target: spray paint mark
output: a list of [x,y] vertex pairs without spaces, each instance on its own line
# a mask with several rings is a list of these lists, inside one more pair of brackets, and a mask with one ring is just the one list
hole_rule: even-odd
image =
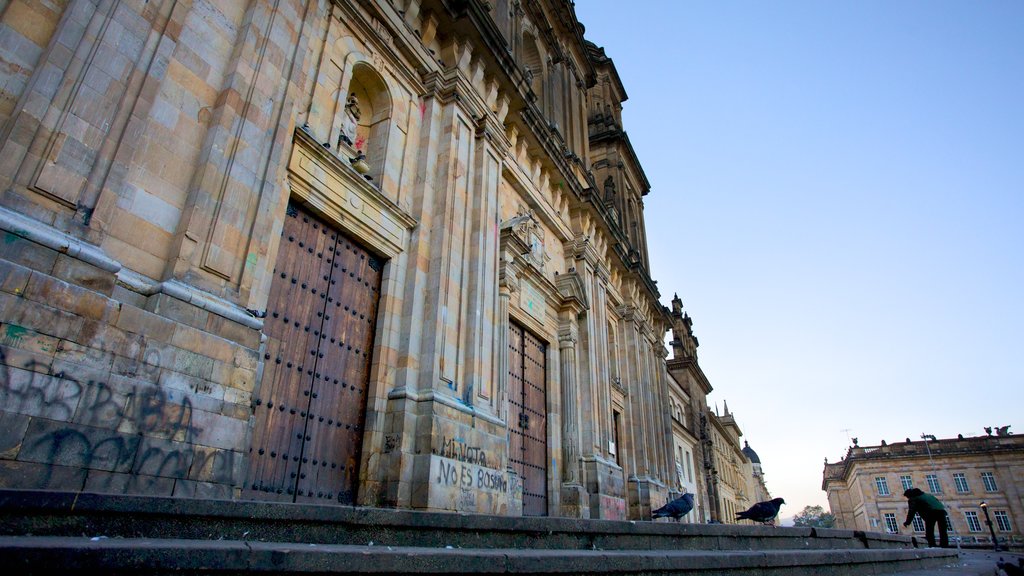
[[6,338],[11,341],[12,344],[16,344],[28,333],[27,329],[21,326],[7,324],[5,332]]

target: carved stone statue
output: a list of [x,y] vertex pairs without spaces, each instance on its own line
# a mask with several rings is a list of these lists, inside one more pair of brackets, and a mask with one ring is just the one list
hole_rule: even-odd
[[355,139],[358,127],[358,123],[361,114],[357,95],[354,93],[350,93],[347,98],[342,119],[341,135],[338,139],[351,145]]
[[360,112],[358,98],[355,93],[350,93],[346,101],[345,109],[347,113],[351,116],[357,121],[360,119]]
[[605,180],[603,185],[604,189],[604,201],[609,202],[614,200],[616,195],[616,190],[615,183],[613,178],[610,174]]

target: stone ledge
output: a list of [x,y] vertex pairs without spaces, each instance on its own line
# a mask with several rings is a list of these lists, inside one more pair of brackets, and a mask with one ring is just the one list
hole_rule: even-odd
[[86,534],[131,538],[249,539],[267,541],[345,544],[364,544],[372,540],[382,545],[442,547],[448,545],[472,548],[651,550],[812,550],[915,549],[915,543],[910,537],[831,531],[819,537],[811,528],[779,528],[760,526],[710,525],[554,518],[532,518],[429,512],[374,508],[306,505],[227,500],[214,500],[21,490],[0,490],[0,535],[76,536]]
[[311,544],[227,540],[131,539],[96,537],[0,537],[0,564],[31,573],[61,572],[146,573],[236,574],[249,573],[301,574],[318,573],[355,574],[403,573],[408,574],[554,574],[567,575],[600,574],[741,574],[778,575],[830,574],[841,575],[882,574],[905,569],[938,566],[958,557],[954,550],[776,550],[711,551],[679,550],[636,551],[480,549]]

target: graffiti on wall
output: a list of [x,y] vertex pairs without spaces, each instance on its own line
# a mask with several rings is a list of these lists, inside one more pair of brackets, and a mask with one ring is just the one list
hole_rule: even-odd
[[456,508],[462,510],[474,510],[488,499],[481,500],[477,497],[486,495],[491,498],[500,495],[505,495],[509,492],[510,484],[507,471],[495,469],[499,463],[482,448],[465,442],[462,438],[442,436],[440,446],[434,448],[431,466],[431,478],[436,486],[451,491]]
[[[192,399],[185,391],[155,385],[160,371],[160,353],[154,349],[147,350],[141,360],[129,361],[108,351],[83,348],[83,364],[56,361],[42,362],[32,353],[11,352],[12,360],[0,347],[0,409],[20,419],[24,426],[17,449],[2,456],[25,462],[45,465],[41,476],[34,480],[37,488],[72,488],[58,481],[56,470],[81,469],[77,482],[83,483],[88,469],[91,489],[112,489],[134,492],[146,491],[161,482],[167,485],[177,479],[230,483],[236,467],[235,452],[195,446],[195,440],[204,431],[195,424]],[[92,368],[105,363],[116,368],[108,371]]]

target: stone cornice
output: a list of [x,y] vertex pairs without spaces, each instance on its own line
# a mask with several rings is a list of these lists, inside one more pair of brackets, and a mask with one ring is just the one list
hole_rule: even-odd
[[706,396],[712,392],[713,388],[706,376],[695,359],[691,358],[673,358],[666,361],[669,372],[688,372],[693,376],[693,380],[700,386],[703,393]]
[[984,456],[995,453],[1024,452],[1024,436],[1010,435],[1008,436],[984,436],[950,439],[943,439],[927,442],[923,441],[897,442],[885,445],[861,447],[855,446],[850,447],[845,458],[835,463],[826,463],[824,468],[822,490],[829,480],[847,481],[854,468],[863,464],[899,460],[925,460],[932,461],[950,457],[961,458],[971,456]]
[[[416,36],[414,32],[389,3],[360,3],[358,8],[351,1],[333,0],[332,18],[334,10],[343,11],[346,23],[356,28],[363,38],[367,39],[376,50],[378,55],[392,65],[389,71],[404,80],[414,93],[422,91],[422,86],[414,71],[436,65],[435,61]],[[396,55],[401,55],[409,60],[413,66],[398,61]],[[365,21],[367,16],[373,19],[373,23]],[[372,6],[376,13],[370,12]]]
[[569,309],[574,313],[578,313],[582,311],[590,309],[582,279],[573,267],[567,272],[556,276],[555,283],[563,299],[562,305],[563,309]]
[[590,135],[589,139],[592,147],[596,144],[607,143],[614,145],[619,149],[620,155],[624,150],[625,156],[629,158],[642,182],[641,193],[641,197],[648,195],[650,191],[650,183],[643,168],[629,139],[627,132],[617,128],[610,128]]

